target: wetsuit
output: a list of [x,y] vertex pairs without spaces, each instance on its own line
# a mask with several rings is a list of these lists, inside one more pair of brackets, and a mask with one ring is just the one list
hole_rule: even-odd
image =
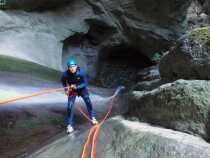
[[[75,84],[76,86],[76,90],[70,91],[68,98],[67,115],[67,125],[73,125],[74,106],[76,96],[81,96],[83,99],[86,105],[87,109],[90,119],[93,119],[91,118],[95,117],[95,112],[94,112],[92,107],[92,103],[90,99],[89,94],[87,87],[88,86],[86,73],[85,72],[84,70],[78,67],[76,73],[72,73],[68,70],[64,72],[63,73],[61,79],[62,84],[64,87],[67,87],[69,85]],[[67,88],[65,88],[65,90],[66,91],[69,89]]]

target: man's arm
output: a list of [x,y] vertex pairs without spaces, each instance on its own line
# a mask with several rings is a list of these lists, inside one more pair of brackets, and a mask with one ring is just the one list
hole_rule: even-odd
[[85,73],[83,69],[81,72],[81,77],[82,83],[81,83],[75,87],[77,88],[75,89],[79,89],[86,88],[88,86],[87,77],[86,73]]

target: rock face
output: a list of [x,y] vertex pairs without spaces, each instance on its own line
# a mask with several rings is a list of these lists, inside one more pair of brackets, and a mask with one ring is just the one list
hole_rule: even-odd
[[[20,100],[6,104],[0,104],[0,135],[1,139],[0,144],[0,152],[2,158],[10,158],[17,157],[21,154],[26,153],[36,146],[40,146],[44,142],[48,141],[52,137],[65,130],[66,126],[67,98],[63,91],[60,92],[56,92],[34,97]],[[49,80],[45,77],[43,79],[29,71],[23,74],[15,72],[0,72],[0,101],[7,99],[11,99],[20,96],[27,96],[47,89],[58,88],[62,87],[61,83]],[[98,120],[99,118],[104,116],[107,111],[112,99],[116,97],[120,94],[118,90],[113,97],[114,90],[99,88],[95,88],[89,87],[90,98],[93,104],[93,107],[96,112]],[[81,115],[78,110],[78,106],[82,108],[85,113],[88,112],[84,102],[81,97],[78,97],[75,102],[75,111],[74,115],[75,127],[81,126],[86,123],[84,119]],[[56,74],[49,74],[50,70],[46,70],[43,73],[50,77]],[[19,64],[15,63],[16,66],[20,66]],[[39,70],[36,66],[35,69],[37,71]],[[115,107],[113,109],[117,108],[115,103]],[[25,64],[24,67],[28,67]]]
[[207,11],[207,3],[205,3],[209,0],[193,0],[191,3],[190,7],[188,8],[187,15],[187,22],[188,30],[190,30],[200,27],[208,26],[210,18],[209,17],[209,13]]
[[72,35],[76,32],[86,32],[88,29],[87,25],[83,22],[86,17],[92,16],[92,12],[90,8],[87,4],[82,1],[77,1],[77,3],[73,3],[64,9],[55,11],[54,12],[50,11],[41,13],[35,12],[31,13],[22,11],[0,11],[0,37],[0,46],[1,54],[15,57],[35,62],[58,70],[62,70],[62,48],[63,46],[62,41]]
[[[210,79],[210,58],[209,54],[210,44],[210,26],[193,30],[181,38],[182,34],[188,30],[209,24],[209,0],[87,0],[5,0],[0,1],[0,25],[0,70],[14,72],[14,78],[8,76],[8,72],[2,73],[3,87],[2,91],[5,92],[8,88],[6,84],[17,86],[17,82],[10,82],[16,79],[18,72],[34,75],[43,79],[57,78],[65,67],[69,56],[77,59],[80,66],[84,68],[92,81],[106,87],[114,87],[120,84],[127,85],[138,83],[126,96],[118,96],[116,103],[110,102],[113,97],[103,98],[95,96],[94,105],[101,105],[94,108],[100,115],[106,112],[107,104],[114,104],[112,115],[124,113],[130,119],[134,118],[167,128],[172,128],[181,132],[151,126],[147,124],[128,121],[118,117],[107,121],[101,130],[97,146],[96,157],[105,158],[133,158],[137,157],[148,158],[205,158],[210,157],[210,145],[199,137],[210,140],[210,82],[195,80],[190,81],[182,80],[166,84],[165,83],[181,78],[188,79]],[[80,156],[83,142],[87,135],[86,126],[80,132],[76,132],[75,138],[69,137],[64,137],[32,154],[29,158],[45,158],[70,157],[75,158]],[[46,104],[42,99],[31,100],[23,105],[37,105],[37,109],[43,105],[49,106],[60,105],[54,100],[65,99],[56,94],[57,98],[52,96],[54,105],[47,99]],[[56,113],[47,123],[58,124],[63,121],[64,109],[60,107],[51,110]],[[22,115],[20,113],[12,118],[13,124],[8,120],[0,122],[0,126],[7,128],[16,125],[16,119],[20,119]],[[159,67],[159,72],[155,62],[159,62],[159,57],[180,37],[180,39],[161,60]],[[26,111],[23,116],[23,123],[27,129],[30,122],[24,121],[26,117],[34,118],[33,113]],[[28,83],[20,77],[21,83],[19,87],[21,94]],[[0,118],[3,119],[12,112],[1,113]],[[7,97],[10,91],[0,94]],[[62,116],[60,121],[56,119],[57,114]],[[198,138],[188,134],[198,135]],[[3,144],[10,140],[6,138]],[[52,68],[60,71],[55,71]]]
[[[114,0],[116,1],[107,1],[99,0],[101,1],[88,0],[88,2],[92,7],[97,16],[97,18],[93,21],[101,21],[105,22],[107,26],[113,30],[111,34],[107,34],[102,42],[98,42],[99,63],[98,72],[98,76],[101,80],[102,84],[107,85],[111,82],[113,85],[115,82],[115,78],[119,76],[116,71],[124,75],[120,82],[116,82],[116,84],[126,83],[125,79],[129,76],[129,80],[135,81],[132,71],[136,75],[136,70],[130,65],[136,65],[133,63],[143,63],[147,61],[146,67],[152,65],[151,63],[151,59],[155,53],[168,48],[170,44],[170,42],[178,38],[182,33],[186,31],[185,18],[188,6],[189,6],[191,1],[153,1],[153,0],[145,2],[146,1],[138,1],[134,0],[122,1]],[[145,67],[141,65],[137,65],[138,70]],[[112,68],[108,70],[111,73],[107,73],[107,67]],[[127,63],[123,65],[121,62],[126,61]],[[150,58],[150,62],[145,57],[145,56]],[[92,37],[98,37],[96,35]]]
[[160,86],[160,85],[164,85],[163,84],[168,82],[164,81],[160,80],[162,79],[154,79],[156,80],[148,81],[143,81],[139,82],[132,87],[131,89],[134,91],[150,91]]
[[209,80],[210,78],[210,73],[209,75],[210,67],[210,49],[209,45],[210,41],[210,27],[205,27],[203,28],[195,29],[181,38],[177,43],[175,47],[169,51],[169,53],[164,56],[161,60],[159,68],[160,70],[161,77],[169,80],[173,80],[181,78],[184,79],[198,79]]
[[[167,157],[174,158],[205,158],[210,156],[210,145],[201,139],[183,133],[151,126],[147,124],[140,123],[127,121],[121,118],[117,117],[106,122],[102,128],[97,143],[97,148],[96,157],[105,158],[109,157],[110,158],[125,158],[130,157],[135,158],[139,157],[146,158],[150,157],[153,158]],[[46,146],[28,157],[31,158],[56,158],[61,156],[64,158],[75,157],[79,157],[81,150],[82,146],[82,142],[78,140],[77,142],[75,138],[66,136]],[[84,133],[76,136],[82,141],[88,133]]]
[[2,4],[4,4],[3,9],[21,9],[29,11],[42,10],[50,9],[54,9],[64,5],[64,4],[68,4],[68,2],[72,1],[70,0],[36,0],[38,1],[30,0],[20,0],[22,1],[16,0],[2,0]]
[[162,81],[160,78],[159,69],[158,71],[158,66],[153,66],[146,68],[140,71],[139,72],[137,75],[137,81],[140,81],[138,82],[134,86],[133,85],[131,89],[135,91],[145,91],[143,90],[149,91],[160,86],[160,85],[165,83],[165,81]]
[[[122,73],[125,71],[129,73],[136,70],[129,64],[139,60],[137,63],[143,63],[143,65],[138,65],[138,70],[152,65],[151,59],[155,53],[168,49],[170,42],[176,40],[187,28],[185,24],[186,20],[187,8],[190,6],[191,0],[182,1],[164,0],[158,0],[142,1],[132,0],[122,1],[118,0],[110,1],[101,0],[97,1],[93,0],[80,0],[76,1],[64,0],[60,1],[56,0],[49,0],[37,1],[31,0],[18,2],[15,0],[8,0],[5,10],[0,12],[0,49],[1,54],[12,56],[28,60],[59,70],[63,70],[67,58],[73,56],[77,58],[82,67],[88,70],[88,74],[90,74],[90,79],[93,80],[98,76],[102,79],[106,73],[106,66],[112,66],[111,74],[115,74],[116,70]],[[123,60],[127,62],[124,64],[119,63]],[[103,61],[106,56],[107,60]]]
[[199,0],[203,6],[204,7],[204,11],[208,14],[210,13],[210,1],[208,0]]
[[[152,50],[158,50],[159,45],[167,45],[167,41],[175,40],[185,29],[184,23],[187,9],[189,7],[191,0],[183,1],[160,1],[162,0],[157,1],[153,0],[147,1],[140,1],[134,0],[120,1],[116,0],[112,1],[108,1],[100,0],[101,1],[88,0],[89,4],[92,5],[93,9],[96,13],[102,17],[106,17],[107,21],[112,22],[115,27],[120,34],[116,37],[121,38],[123,34],[129,43],[142,50],[142,52],[148,55],[152,55]],[[114,43],[116,40],[111,42]],[[148,43],[147,39],[150,41]]]
[[200,81],[196,80],[192,81],[181,80],[177,80],[177,81],[163,85],[151,91],[143,92],[139,91],[135,91],[130,94],[128,100],[125,104],[129,104],[127,116],[136,117],[142,121],[149,122],[154,124],[163,126],[167,128],[170,128],[189,133],[199,135],[206,139],[209,139],[209,125],[210,95],[210,82],[206,81]]

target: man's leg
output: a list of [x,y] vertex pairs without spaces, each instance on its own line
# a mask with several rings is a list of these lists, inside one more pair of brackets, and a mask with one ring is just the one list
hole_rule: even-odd
[[95,119],[95,115],[96,115],[93,109],[92,103],[89,96],[88,90],[83,90],[80,95],[83,99],[86,105],[89,116],[91,120]]
[[72,126],[73,124],[73,119],[74,111],[74,107],[76,96],[69,96],[68,99],[67,114],[67,125],[68,125]]

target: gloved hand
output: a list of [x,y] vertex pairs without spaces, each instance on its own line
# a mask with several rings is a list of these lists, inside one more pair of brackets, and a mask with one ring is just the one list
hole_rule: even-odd
[[65,89],[65,93],[68,97],[70,93],[74,90],[76,90],[76,86],[77,85],[73,84],[69,86]]
[[75,84],[71,84],[73,85],[70,85],[70,89],[76,90],[76,88],[77,88]]

